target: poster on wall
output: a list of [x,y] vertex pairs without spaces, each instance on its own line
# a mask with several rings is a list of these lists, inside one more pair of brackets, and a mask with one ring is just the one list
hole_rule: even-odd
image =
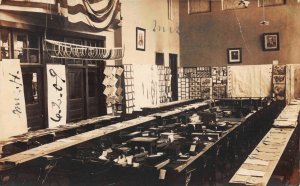
[[64,65],[54,64],[47,64],[47,69],[48,101],[48,120],[49,128],[57,127],[57,126],[66,124],[67,112],[66,110],[67,106],[67,100],[66,95],[67,97],[66,84],[66,76],[65,67]]
[[227,83],[227,67],[223,66],[224,67],[212,67],[212,87],[213,85],[212,94],[213,98],[223,98],[227,96],[227,89],[226,91]]
[[3,59],[0,64],[0,105],[1,103],[0,112],[1,112],[0,119],[0,140],[6,139],[9,137],[21,134],[27,132],[27,121],[25,103],[23,84],[22,71],[21,73],[20,63],[19,59]]

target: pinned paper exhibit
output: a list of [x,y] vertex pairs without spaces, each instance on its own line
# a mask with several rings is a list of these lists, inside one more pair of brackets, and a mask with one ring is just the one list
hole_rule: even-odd
[[106,76],[111,76],[112,74],[112,68],[105,68],[104,73]]
[[123,95],[122,97],[121,95],[117,97],[116,101],[119,103],[121,103],[123,99]]
[[123,72],[123,68],[119,67],[116,69],[116,75],[121,76]]
[[121,87],[118,87],[116,93],[117,95],[121,95],[123,90]]
[[116,93],[116,89],[117,91],[116,87],[106,87],[104,91],[104,95],[109,96],[115,95]]

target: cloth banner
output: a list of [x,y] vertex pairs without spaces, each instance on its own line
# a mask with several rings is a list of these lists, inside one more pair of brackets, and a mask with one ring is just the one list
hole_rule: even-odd
[[66,124],[67,112],[67,101],[66,80],[66,76],[65,67],[64,65],[52,64],[47,64],[47,69],[48,101],[48,122],[49,128],[57,127],[57,126]]
[[[37,3],[50,4],[54,5],[55,4],[55,0],[8,0],[8,2],[20,2],[29,3],[27,2],[33,3]],[[1,0],[0,1],[1,3]]]
[[66,17],[70,23],[81,23],[89,26],[99,31],[105,30],[112,22],[115,18],[119,11],[118,9],[119,1],[117,0],[65,0],[61,0],[61,6],[60,11],[64,17]]
[[133,72],[135,91],[135,110],[141,108],[141,107],[154,106],[159,104],[160,103],[159,92],[159,78],[158,67],[155,65],[139,64],[135,64],[131,67],[133,67]]
[[0,140],[6,139],[9,137],[21,134],[27,132],[27,122],[25,102],[24,93],[23,80],[20,65],[20,59],[3,59],[0,63],[0,106],[1,104],[0,111],[1,112],[0,119]]
[[296,98],[300,98],[300,65],[298,64],[290,64],[286,65],[286,97],[287,103],[290,103],[290,101]]
[[246,65],[244,66],[229,66],[228,69],[228,96],[231,97],[268,97],[271,95],[272,85],[272,65]]

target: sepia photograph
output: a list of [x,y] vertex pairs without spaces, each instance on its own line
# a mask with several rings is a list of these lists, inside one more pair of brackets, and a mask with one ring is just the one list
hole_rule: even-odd
[[0,186],[250,186],[300,186],[300,135],[299,131],[300,111],[300,0],[13,0],[0,0]]
[[264,45],[264,50],[267,51],[271,51],[278,50],[280,49],[279,42],[279,33],[265,33],[264,35],[263,33]]
[[137,27],[136,30],[136,49],[138,50],[145,51],[146,43],[146,30],[142,28]]
[[227,48],[228,56],[228,62],[229,64],[234,63],[241,63],[242,61],[242,49],[240,48],[229,48],[228,50]]

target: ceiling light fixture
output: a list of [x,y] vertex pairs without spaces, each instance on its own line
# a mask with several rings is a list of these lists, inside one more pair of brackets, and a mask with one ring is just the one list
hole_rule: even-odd
[[264,25],[268,26],[270,22],[265,19],[265,13],[264,0],[262,0],[263,16],[263,21],[260,22],[260,24],[264,26]]

